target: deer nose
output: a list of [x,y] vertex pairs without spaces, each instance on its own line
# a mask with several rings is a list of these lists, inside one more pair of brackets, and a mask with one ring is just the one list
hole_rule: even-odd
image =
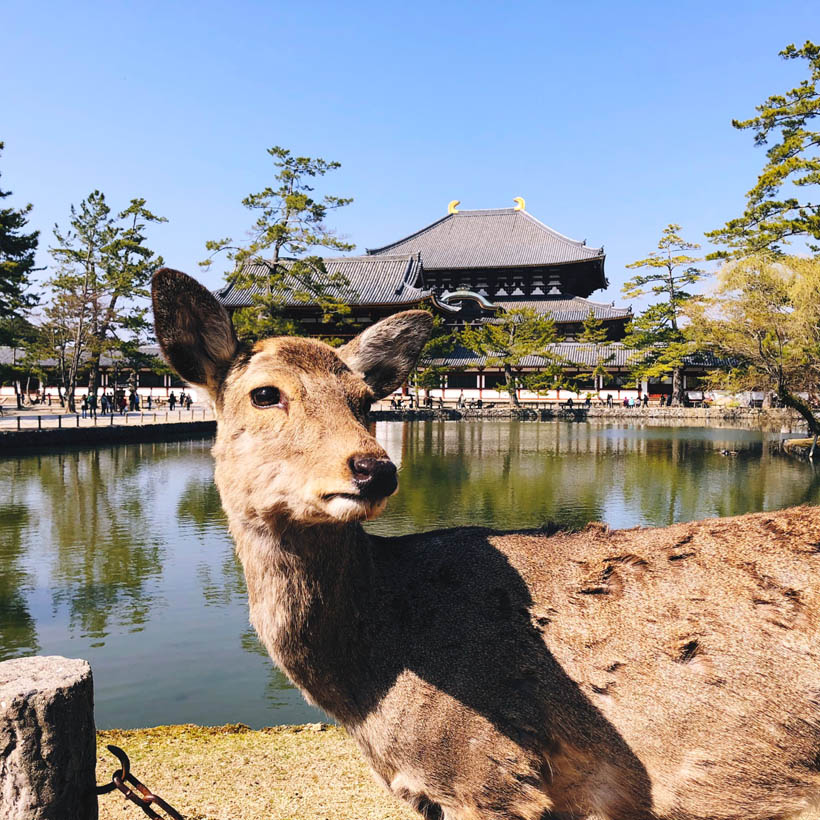
[[349,459],[349,464],[355,483],[363,495],[374,498],[384,498],[394,493],[398,485],[395,465],[388,458],[377,458],[366,456],[354,456]]

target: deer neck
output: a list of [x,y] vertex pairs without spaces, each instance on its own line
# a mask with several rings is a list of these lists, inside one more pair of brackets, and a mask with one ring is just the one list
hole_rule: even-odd
[[268,521],[263,525],[244,525],[233,529],[239,557],[243,564],[249,594],[250,618],[262,641],[277,663],[312,701],[344,722],[355,720],[355,692],[362,682],[351,679],[367,654],[374,575],[368,537],[358,524],[301,526],[281,521]]

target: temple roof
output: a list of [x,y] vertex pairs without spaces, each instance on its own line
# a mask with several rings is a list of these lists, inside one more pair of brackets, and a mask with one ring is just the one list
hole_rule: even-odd
[[587,319],[591,311],[596,319],[605,320],[628,319],[632,318],[632,312],[630,308],[621,308],[609,303],[594,302],[582,297],[563,295],[554,296],[546,295],[538,298],[526,297],[519,299],[509,298],[503,299],[493,298],[493,302],[508,311],[519,309],[530,309],[539,314],[545,314],[550,316],[558,323],[582,322]]
[[[327,258],[322,260],[329,275],[345,277],[348,284],[341,286],[331,283],[327,289],[327,294],[350,305],[411,305],[428,298],[431,292],[415,286],[420,281],[421,261],[418,255],[406,253],[399,255],[385,255],[377,257],[351,257]],[[246,272],[257,282],[253,286],[240,288],[231,283],[214,293],[225,308],[238,308],[253,305],[253,295],[263,292],[268,286],[269,268],[263,264],[249,265]],[[283,304],[292,307],[307,307],[315,303],[299,299],[288,286],[287,273],[284,288],[280,288],[280,298]],[[279,260],[283,268],[292,265],[294,260]],[[293,288],[304,290],[294,281]]]
[[[646,355],[646,351],[629,348],[618,342],[598,345],[580,342],[559,342],[545,346],[545,351],[564,365],[581,369],[594,368],[599,362],[609,368],[629,368]],[[436,366],[466,368],[482,368],[486,366],[487,356],[481,355],[462,347],[457,347],[452,353],[433,362]],[[684,366],[693,367],[712,368],[725,365],[726,361],[708,352],[702,352],[684,356]],[[517,367],[530,368],[546,367],[551,359],[537,355],[530,355],[522,358]]]
[[[602,248],[589,247],[583,242],[566,237],[538,220],[524,210],[513,208],[479,210],[459,210],[406,237],[386,246],[366,250],[372,256],[401,253],[421,253],[425,270],[446,269],[504,268],[526,266],[543,266],[592,261],[597,261],[602,265],[605,254]],[[602,287],[607,285],[601,270]]]

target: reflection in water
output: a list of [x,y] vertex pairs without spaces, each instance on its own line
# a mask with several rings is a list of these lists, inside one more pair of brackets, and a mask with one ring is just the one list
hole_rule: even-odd
[[[17,456],[0,461],[0,659],[40,652],[88,658],[95,671],[98,725],[127,727],[177,722],[219,723],[240,721],[255,726],[322,719],[274,667],[248,623],[245,587],[213,481],[209,442],[195,441],[67,451],[52,455]],[[539,526],[549,521],[576,526],[597,519],[616,527],[660,524],[820,501],[820,479],[809,466],[775,453],[767,435],[745,430],[643,427],[638,425],[485,422],[470,423],[377,424],[377,435],[400,468],[401,488],[382,518],[367,525],[374,533],[393,534],[470,524],[510,529]]]
[[140,447],[130,447],[82,453],[73,452],[38,458],[36,481],[40,492],[41,537],[49,546],[52,557],[51,584],[55,609],[65,604],[68,609],[69,627],[80,636],[93,638],[100,647],[113,627],[139,632],[154,609],[163,603],[153,582],[161,576],[164,550],[161,546],[161,536],[148,517],[160,488],[141,471]]
[[[403,433],[401,448],[405,462],[400,472],[400,492],[390,503],[386,515],[368,527],[382,535],[471,524],[508,528],[535,527],[551,522],[573,527],[600,519],[615,527],[654,525],[818,502],[820,495],[819,481],[807,465],[787,458],[772,450],[773,438],[752,430],[653,427],[555,423],[484,422],[480,423],[398,425],[378,424],[375,431],[392,455],[399,429]],[[736,454],[721,455],[723,449]]]
[[28,607],[26,597],[31,592],[32,578],[23,565],[25,550],[22,533],[29,527],[29,508],[21,503],[15,503],[15,498],[9,497],[6,503],[0,504],[0,521],[2,525],[2,551],[0,555],[0,660],[38,653],[40,649],[37,639],[35,624]]

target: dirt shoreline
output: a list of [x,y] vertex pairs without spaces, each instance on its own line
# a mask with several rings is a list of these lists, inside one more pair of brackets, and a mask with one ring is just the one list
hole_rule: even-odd
[[[129,755],[132,773],[189,820],[350,820],[357,817],[372,820],[418,820],[418,815],[397,800],[375,781],[353,741],[341,727],[318,724],[273,727],[254,731],[240,724],[217,727],[182,725],[133,730],[104,730],[97,733],[97,784],[108,783],[119,764],[105,746],[114,743]],[[100,820],[127,820],[144,816],[138,807],[126,801],[119,791],[99,797]]]

